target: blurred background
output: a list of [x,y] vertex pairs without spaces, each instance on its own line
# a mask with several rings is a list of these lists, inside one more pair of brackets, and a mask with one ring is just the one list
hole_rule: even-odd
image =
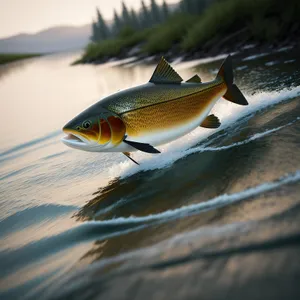
[[94,0],[82,1],[41,1],[31,0],[24,2],[16,0],[10,1],[2,0],[1,5],[0,18],[1,22],[0,37],[0,53],[47,53],[80,49],[85,48],[84,53],[78,62],[92,62],[99,63],[113,57],[119,57],[136,56],[143,57],[163,54],[168,58],[183,56],[187,59],[225,52],[239,51],[243,47],[254,44],[257,52],[267,47],[274,48],[281,46],[299,44],[299,17],[300,9],[299,1],[293,0],[280,1],[276,0],[186,0],[179,1],[173,0],[135,0],[121,1],[117,0],[107,1]]

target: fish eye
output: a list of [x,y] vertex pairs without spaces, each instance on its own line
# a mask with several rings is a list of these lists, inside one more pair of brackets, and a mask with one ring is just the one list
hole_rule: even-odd
[[91,121],[87,120],[88,121],[84,121],[82,124],[82,127],[85,129],[87,129],[91,127]]

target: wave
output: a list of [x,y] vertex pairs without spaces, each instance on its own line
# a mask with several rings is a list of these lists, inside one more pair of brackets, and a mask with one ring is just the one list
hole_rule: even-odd
[[256,55],[252,55],[247,57],[243,59],[243,61],[247,61],[254,60],[258,58],[259,58],[272,54],[271,52],[267,52],[265,53],[258,54]]
[[[160,147],[162,153],[156,156],[152,156],[142,153],[134,153],[134,157],[140,164],[140,166],[136,166],[126,159],[125,161],[114,165],[109,169],[109,173],[110,177],[120,176],[121,178],[125,178],[131,176],[136,173],[151,170],[164,168],[172,165],[175,161],[198,151],[204,151],[204,148],[215,152],[215,148],[205,148],[205,146],[195,148],[191,148],[208,138],[211,134],[211,132],[201,128],[199,128],[180,139]],[[250,104],[248,107],[234,106],[226,101],[221,101],[213,108],[212,113],[213,113],[221,118],[222,124],[220,128],[214,132],[214,134],[222,130],[225,130],[240,120],[244,120],[246,117],[249,118],[259,111],[269,106],[274,105],[298,97],[300,94],[300,85],[291,89],[284,89],[278,92],[261,92],[247,97]],[[255,134],[247,140],[239,143],[243,144],[250,142],[282,129],[286,126],[291,125],[294,121],[287,124],[264,132]],[[241,144],[236,144],[229,147],[235,147]],[[206,144],[211,144],[209,140]],[[230,146],[224,146],[223,151],[225,148]],[[218,150],[222,150],[220,146]],[[297,117],[296,121],[300,119]],[[223,134],[226,135],[227,131]]]
[[290,50],[294,47],[283,47],[281,48],[271,52],[267,52],[254,55],[251,55],[247,57],[242,59],[242,61],[248,61],[255,60],[255,59],[263,57],[274,54],[274,53],[278,53]]
[[176,209],[170,210],[160,213],[139,217],[135,216],[127,217],[121,217],[113,219],[101,221],[91,221],[85,222],[75,227],[56,235],[31,243],[20,248],[9,251],[0,252],[0,258],[3,262],[2,267],[2,274],[5,275],[20,267],[25,265],[34,260],[44,259],[53,253],[68,249],[79,242],[83,243],[94,239],[103,240],[143,229],[153,223],[158,224],[179,218],[195,215],[205,211],[218,208],[250,198],[276,189],[283,185],[294,183],[300,181],[300,169],[296,172],[282,177],[275,181],[269,182],[232,194],[224,194],[204,202],[180,207]]
[[34,165],[30,165],[17,170],[15,170],[11,172],[4,174],[1,178],[0,176],[0,181],[2,181],[3,180],[17,175],[31,170],[37,167],[37,166],[35,163]]
[[47,205],[41,205],[34,207],[28,208],[11,215],[0,221],[0,236],[12,233],[13,232],[38,223],[42,221],[47,218],[58,217],[56,216],[67,214],[79,208],[72,205],[63,205],[49,204]]
[[288,64],[292,63],[296,61],[296,59],[290,59],[292,60],[288,60],[284,61],[284,64]]
[[[222,151],[237,147],[248,144],[253,141],[264,137],[281,130],[287,127],[292,125],[300,120],[300,117],[297,117],[296,119],[284,125],[257,133],[251,136],[247,139],[228,145],[217,147],[208,147],[213,141],[221,136],[227,136],[227,132],[222,134],[213,139],[208,140],[207,142],[200,146],[194,147],[184,151],[178,152],[168,153],[168,159],[161,161],[161,159],[152,160],[142,166],[143,167],[143,171],[164,168],[178,160],[194,153],[213,152],[218,151]],[[95,215],[96,218],[101,215],[111,211],[119,207],[125,205],[123,204],[128,203],[128,199],[122,199],[107,207],[98,211]],[[131,174],[127,171],[126,177]]]
[[128,200],[125,198],[121,198],[121,199],[117,201],[111,205],[108,206],[96,212],[95,217],[97,217],[103,214],[105,214],[122,206],[128,203]]
[[216,197],[204,202],[183,206],[179,208],[165,211],[161,213],[153,214],[145,216],[141,216],[121,217],[113,219],[101,221],[91,221],[87,223],[106,225],[111,225],[138,224],[150,222],[155,221],[164,222],[173,219],[181,217],[189,216],[198,214],[202,212],[221,207],[237,202],[274,190],[280,187],[280,186],[300,181],[300,169],[294,173],[284,176],[274,181],[270,182],[266,182],[260,185],[246,189],[240,192],[232,194],[224,194]]
[[63,151],[50,155],[43,157],[42,160],[46,160],[58,157],[59,156],[61,156],[67,153],[68,152],[70,151],[68,150],[64,150],[66,151]]
[[282,129],[292,125],[299,120],[300,120],[300,117],[297,117],[295,120],[284,125],[259,133],[254,134],[254,135],[247,139],[243,141],[237,142],[229,145],[217,147],[197,147],[187,150],[186,153],[190,154],[198,152],[215,151],[220,151],[229,149],[243,145],[247,144],[253,141],[269,135]]
[[[182,62],[177,67],[176,66],[177,70],[189,69],[193,67],[199,66],[199,65],[208,63],[224,59],[230,54],[221,54],[221,55],[205,58],[193,60],[192,61]],[[231,53],[231,55],[234,55],[234,53]]]
[[12,153],[22,150],[43,142],[50,139],[55,137],[61,134],[61,131],[55,131],[45,136],[29,141],[13,147],[4,151],[1,154],[0,152],[0,157],[5,156]]
[[173,153],[168,155],[168,160],[164,160],[163,165],[159,159],[155,160],[156,161],[151,160],[151,163],[147,164],[148,165],[143,166],[143,170],[151,170],[156,169],[163,168],[174,163],[176,161],[182,158],[192,154],[197,153],[213,151],[221,151],[226,150],[247,144],[255,140],[262,138],[282,129],[286,127],[290,126],[300,119],[300,117],[297,118],[297,119],[291,122],[281,126],[259,133],[257,133],[245,140],[228,145],[224,146],[216,147],[209,147],[201,146],[192,148],[181,152]]

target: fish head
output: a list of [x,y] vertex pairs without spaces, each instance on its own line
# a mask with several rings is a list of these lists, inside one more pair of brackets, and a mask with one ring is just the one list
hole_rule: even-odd
[[92,106],[68,122],[63,128],[63,132],[68,135],[62,138],[62,142],[68,146],[77,149],[86,151],[99,152],[104,151],[117,145],[122,141],[125,134],[125,126],[121,119],[114,113],[97,104]]

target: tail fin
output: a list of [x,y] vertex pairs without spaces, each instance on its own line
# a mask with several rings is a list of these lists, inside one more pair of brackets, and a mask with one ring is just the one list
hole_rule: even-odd
[[223,97],[229,101],[241,105],[248,105],[248,103],[246,99],[243,95],[241,91],[239,89],[233,82],[233,77],[232,60],[230,54],[225,60],[222,65],[217,75],[217,77],[221,77],[223,79],[227,86],[227,90],[224,96]]

